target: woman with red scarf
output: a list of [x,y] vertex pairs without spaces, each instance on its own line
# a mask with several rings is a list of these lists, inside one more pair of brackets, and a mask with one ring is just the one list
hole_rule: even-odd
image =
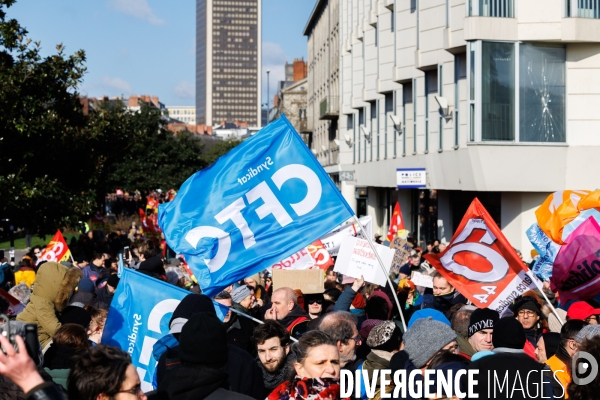
[[339,378],[340,374],[339,353],[335,342],[326,333],[319,331],[310,331],[301,337],[299,341],[292,346],[290,350],[295,359],[293,364],[294,372],[290,379],[274,389],[267,399],[272,400],[302,399],[319,400],[336,400],[340,398],[340,391]]

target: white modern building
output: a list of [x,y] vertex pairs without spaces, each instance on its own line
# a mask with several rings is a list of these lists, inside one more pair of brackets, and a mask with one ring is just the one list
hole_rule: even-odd
[[196,106],[166,106],[168,113],[169,117],[182,122],[188,125],[196,125]]
[[[535,220],[534,212],[550,192],[567,189],[596,189],[600,180],[594,175],[599,163],[594,157],[600,150],[600,118],[595,115],[600,103],[600,2],[564,0],[348,0],[339,2],[339,118],[336,139],[339,143],[339,162],[326,168],[358,215],[373,215],[374,231],[385,235],[392,206],[399,200],[409,230],[420,235],[422,241],[435,239],[449,240],[473,198],[479,198],[513,245],[529,255],[530,246],[524,232]],[[312,78],[309,35],[309,85]],[[312,142],[313,151],[321,152],[320,143]],[[315,8],[328,1],[319,0]]]

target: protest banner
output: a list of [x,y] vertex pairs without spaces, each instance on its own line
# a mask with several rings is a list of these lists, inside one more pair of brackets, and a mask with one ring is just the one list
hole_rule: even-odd
[[342,243],[338,257],[335,264],[334,271],[356,278],[363,276],[366,282],[374,283],[381,286],[386,286],[387,278],[394,254],[394,250],[384,246],[376,244],[375,247],[381,258],[385,272],[381,267],[377,258],[368,241],[366,240],[354,237],[346,237]]
[[404,221],[400,207],[399,202],[396,202],[392,216],[390,222],[390,226],[387,235],[387,241],[392,242],[397,235],[399,231],[405,230],[405,226]]
[[[105,344],[117,347],[128,353],[140,378],[142,388],[145,392],[153,389],[152,383],[157,363],[152,356],[153,347],[156,342],[169,332],[169,324],[170,316],[182,299],[191,293],[186,290],[130,269],[124,269],[118,286],[114,294],[106,321],[101,342]],[[223,319],[223,313],[219,304],[214,304],[218,317]]]
[[12,317],[16,316],[18,314],[23,311],[26,305],[21,302],[21,301],[10,294],[4,290],[0,288],[0,296],[9,302],[9,307],[6,313],[7,316]]
[[304,248],[287,258],[276,263],[272,266],[273,269],[296,270],[304,270],[308,269],[315,268],[315,261],[308,250]]
[[331,256],[327,250],[325,246],[320,239],[319,239],[307,246],[307,249],[315,262],[315,266],[320,269],[325,270],[334,265],[333,260]]
[[[556,243],[561,245],[564,243],[562,239],[562,232],[565,226],[575,219],[582,209],[579,204],[583,199],[583,203],[588,209],[593,203],[593,199],[597,199],[597,194],[592,194],[592,192],[585,190],[575,191],[571,189],[566,191],[559,191],[550,195],[535,212],[538,224],[547,236]],[[586,198],[589,194],[593,195],[587,199]]]
[[552,274],[553,263],[561,247],[561,246],[553,242],[541,229],[537,223],[535,223],[526,231],[526,235],[539,255],[540,256],[532,268],[533,273],[544,281],[548,281]]
[[41,261],[57,262],[66,261],[71,258],[71,253],[63,236],[59,229],[53,237],[49,243],[43,251],[38,260]]
[[533,279],[528,274],[528,270],[501,231],[480,202],[476,197],[471,204],[445,251],[440,254],[428,254],[423,257],[462,294],[480,308],[488,308],[496,310],[501,315],[507,310],[512,301],[529,289],[536,289]]
[[305,294],[318,293],[322,293],[324,289],[324,276],[323,271],[319,269],[301,270],[289,270],[273,269],[273,284],[274,290],[284,287],[301,290]]
[[414,271],[411,275],[411,280],[414,284],[416,286],[420,286],[429,288],[433,288],[433,277],[419,272]]
[[334,264],[331,257],[320,240],[317,240],[304,249],[302,249],[289,257],[272,266],[273,269],[299,270],[306,269],[320,269],[325,270]]
[[[326,235],[320,238],[320,239],[331,256],[337,256],[343,240],[347,237],[358,237],[364,239],[366,239],[359,228],[357,223],[349,223],[333,230]],[[358,219],[369,237],[372,237],[372,216],[365,216]]]
[[394,255],[391,266],[391,270],[397,270],[408,261],[413,245],[406,240],[396,236],[393,240],[389,245],[390,248],[394,250]]
[[600,293],[600,226],[592,216],[573,231],[556,256],[552,277],[550,279],[551,289],[559,292],[561,303],[565,303],[571,300],[591,298]]
[[170,247],[185,256],[204,293],[211,296],[233,283],[267,268],[304,248],[353,216],[353,212],[320,164],[286,118],[282,116],[220,158],[211,166],[193,175],[183,184],[174,200],[159,206],[159,224]]

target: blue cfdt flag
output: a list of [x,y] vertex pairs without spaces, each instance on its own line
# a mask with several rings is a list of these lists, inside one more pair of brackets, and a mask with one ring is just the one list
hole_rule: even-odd
[[169,246],[177,252],[183,253],[205,294],[211,296],[233,283],[269,267],[306,246],[353,216],[353,212],[327,174],[286,118],[282,116],[219,159],[211,166],[194,174],[183,184],[174,200],[159,206],[158,221]]

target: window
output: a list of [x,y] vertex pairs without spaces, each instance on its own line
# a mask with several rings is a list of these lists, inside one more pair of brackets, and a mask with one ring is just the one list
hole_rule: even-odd
[[513,0],[468,0],[467,7],[467,11],[469,16],[498,17],[509,18],[513,18],[514,9]]
[[[402,126],[403,132],[403,151],[402,155],[406,157],[406,139],[407,141],[406,135],[407,113],[408,104],[413,105],[413,92],[411,83],[406,83],[402,85],[403,107],[403,113],[402,117],[403,127]],[[414,124],[412,128],[414,129]],[[414,130],[413,134],[414,137]]]
[[514,131],[515,126],[514,118],[515,68],[515,48],[514,43],[498,42],[483,42],[482,51],[482,141],[490,141],[511,141],[515,140]]
[[430,127],[429,123],[430,113],[430,100],[431,96],[437,93],[438,79],[437,69],[432,71],[427,71],[425,74],[425,139],[425,149],[424,153],[427,154],[429,150],[429,133]]
[[521,43],[519,53],[519,82],[519,142],[566,142],[565,127],[565,70],[566,52],[564,47]]
[[412,92],[413,114],[413,154],[414,156],[417,152],[417,80],[415,77],[413,80],[412,88],[413,88]]
[[539,143],[566,142],[565,115],[566,88],[565,84],[566,62],[566,49],[561,45],[499,42],[476,42],[469,54],[471,67],[469,80],[470,88],[471,117],[469,121],[472,141],[530,142]]
[[[395,92],[385,93],[385,107],[384,124],[385,128],[384,137],[384,159],[387,159],[388,155],[388,127],[390,123],[392,123],[390,116],[394,114],[395,106]],[[394,139],[394,156],[396,156],[396,151],[395,147],[396,143],[396,138],[395,127],[393,127],[392,132]]]
[[454,136],[454,147],[459,148],[460,123],[460,114],[459,114],[461,98],[460,97],[461,90],[460,89],[460,81],[466,78],[466,54],[463,53],[455,56],[454,67]]
[[[371,117],[370,125],[369,140],[368,140],[370,147],[370,161],[374,160],[373,159],[373,144],[375,135],[377,138],[377,146],[379,146],[379,134],[377,114],[377,101],[375,101],[370,104],[370,119]],[[379,157],[379,149],[377,149],[377,160]]]
[[[438,149],[440,152],[443,148],[443,135],[444,121],[445,117],[442,110],[440,110],[438,120],[438,134],[439,144]],[[439,64],[438,69],[438,95],[443,98],[443,66]]]
[[391,32],[394,32],[395,30],[395,10],[396,9],[392,8],[390,16],[391,16]]

